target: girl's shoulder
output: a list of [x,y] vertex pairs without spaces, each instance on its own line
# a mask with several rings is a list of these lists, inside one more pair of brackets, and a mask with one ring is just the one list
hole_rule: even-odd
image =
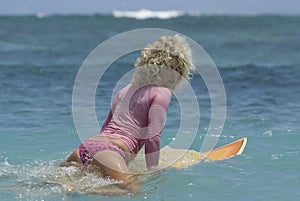
[[156,85],[152,86],[151,85],[150,96],[153,98],[159,101],[167,102],[171,102],[170,101],[172,94],[171,90],[165,87],[159,86],[157,85],[155,86]]

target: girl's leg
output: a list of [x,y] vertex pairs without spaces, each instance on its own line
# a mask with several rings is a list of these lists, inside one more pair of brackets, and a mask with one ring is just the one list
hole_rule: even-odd
[[134,174],[130,173],[126,163],[124,159],[119,153],[113,151],[105,150],[107,151],[102,151],[98,153],[95,155],[93,160],[92,161],[92,165],[96,165],[100,169],[103,176],[109,177],[116,180],[120,181],[119,187],[120,187],[122,191],[114,193],[112,191],[112,194],[123,194],[120,192],[127,193],[138,193],[140,190],[140,183],[136,176]]
[[73,166],[74,164],[81,165],[82,165],[82,161],[81,161],[78,149],[76,149],[65,161],[60,164],[61,167],[68,166]]

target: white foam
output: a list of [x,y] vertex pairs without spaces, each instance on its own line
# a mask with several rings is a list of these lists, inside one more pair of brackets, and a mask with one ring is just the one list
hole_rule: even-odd
[[37,14],[36,12],[36,17],[39,18],[44,18],[46,15],[42,12],[38,12]]
[[[52,161],[44,163],[36,162],[35,165],[24,164],[16,165],[12,165],[7,162],[7,158],[5,161],[0,164],[0,178],[6,178],[8,181],[4,183],[0,183],[0,189],[11,189],[9,190],[24,192],[23,196],[27,197],[42,196],[44,197],[49,195],[55,193],[62,191],[61,184],[65,184],[70,185],[76,188],[85,188],[83,189],[97,188],[117,183],[115,181],[104,178],[99,178],[99,175],[84,170],[73,166],[69,167],[59,167],[58,165],[61,160]],[[30,200],[37,200],[36,198],[34,199],[27,199]]]
[[162,19],[168,19],[178,17],[184,15],[184,13],[180,11],[171,10],[167,11],[154,11],[146,9],[140,9],[142,10],[134,11],[119,11],[117,10],[113,12],[113,16],[118,18],[125,17],[139,19],[157,18]]

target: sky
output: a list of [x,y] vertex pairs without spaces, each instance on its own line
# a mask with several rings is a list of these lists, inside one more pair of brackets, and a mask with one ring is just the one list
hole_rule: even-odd
[[201,13],[206,14],[239,14],[243,15],[264,14],[290,14],[295,15],[300,14],[300,0],[0,0],[0,15],[17,15],[42,13],[47,14],[82,14],[105,13],[110,13],[116,10],[138,10],[142,9],[159,10],[175,10]]

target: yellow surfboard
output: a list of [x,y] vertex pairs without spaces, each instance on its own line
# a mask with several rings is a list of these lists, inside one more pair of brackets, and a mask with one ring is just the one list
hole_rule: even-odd
[[[234,156],[242,154],[244,150],[247,143],[247,139],[246,137],[231,143],[223,146],[203,153],[198,152],[193,150],[175,149],[167,146],[161,149],[161,153],[159,166],[164,167],[172,167],[178,169],[199,163],[201,161],[211,161],[222,160],[230,158]],[[180,157],[178,159],[178,156],[182,156]]]

